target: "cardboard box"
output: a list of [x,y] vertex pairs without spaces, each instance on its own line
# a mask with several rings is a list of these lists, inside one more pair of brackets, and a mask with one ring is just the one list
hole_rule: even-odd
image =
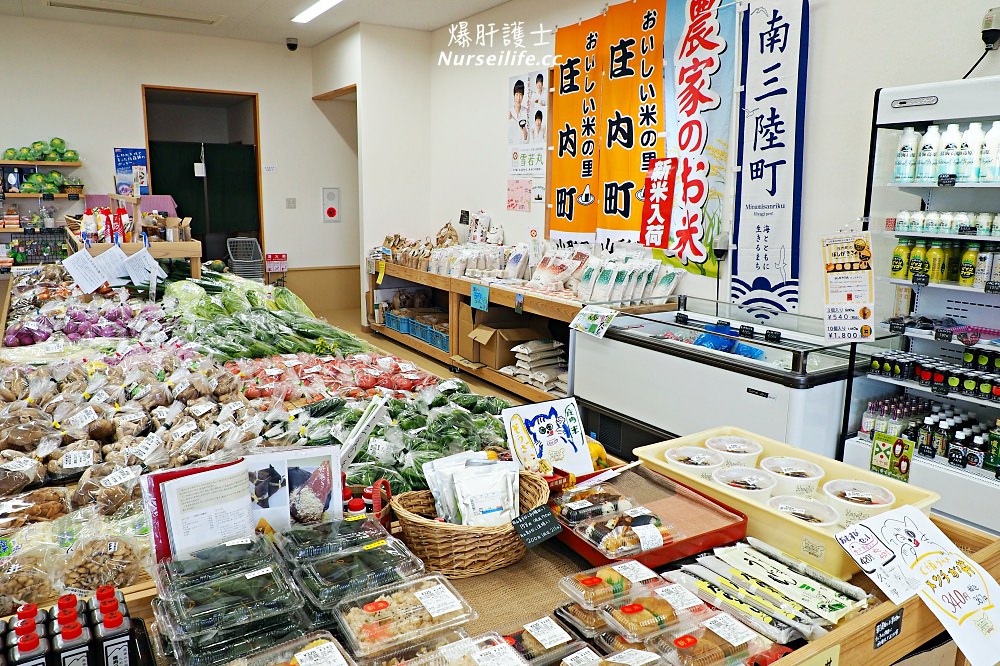
[[461,303],[459,311],[458,333],[459,339],[458,354],[466,360],[472,363],[480,363],[480,348],[470,336],[475,328],[474,312],[469,304]]
[[544,336],[541,332],[533,328],[505,328],[484,324],[477,327],[468,335],[479,348],[479,361],[492,369],[498,370],[503,367],[514,364],[516,360],[511,348],[527,341],[537,339]]

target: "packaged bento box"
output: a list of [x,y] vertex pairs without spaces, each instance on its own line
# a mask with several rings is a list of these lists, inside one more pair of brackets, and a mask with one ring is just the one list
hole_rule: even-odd
[[634,501],[609,484],[598,484],[593,486],[581,488],[576,487],[568,489],[553,499],[550,503],[554,514],[568,524],[572,526],[588,518],[619,513],[632,508],[636,505]]
[[676,540],[681,535],[667,520],[644,507],[637,507],[617,515],[608,517],[603,516],[586,520],[575,527],[574,531],[609,559],[618,559],[657,549]]
[[618,600],[628,600],[639,594],[644,593],[650,584],[662,581],[661,577],[649,568],[633,560],[624,560],[607,565],[598,567],[563,577],[558,584],[560,589],[584,609],[593,611],[598,610],[601,605]]

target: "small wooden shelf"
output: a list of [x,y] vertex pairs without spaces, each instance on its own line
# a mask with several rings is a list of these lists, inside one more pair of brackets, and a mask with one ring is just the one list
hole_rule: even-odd
[[38,161],[0,160],[0,166],[15,166],[54,167],[73,168],[82,166],[82,162]]
[[509,392],[519,396],[530,402],[535,403],[556,400],[556,396],[521,382],[509,376],[487,367],[473,368],[460,366],[461,370],[485,380]]
[[370,327],[376,332],[384,336],[449,366],[454,365],[448,353],[415,337],[391,329],[384,325],[370,324]]
[[440,289],[448,291],[452,290],[452,278],[448,276],[440,275],[406,267],[396,264],[386,263],[385,271],[385,275],[416,283],[433,288]]
[[[41,199],[44,195],[41,193],[5,193],[5,198],[9,199],[13,198],[24,199]],[[65,193],[57,193],[52,195],[54,199],[68,199],[69,195]],[[78,199],[82,202],[84,195],[80,194]]]

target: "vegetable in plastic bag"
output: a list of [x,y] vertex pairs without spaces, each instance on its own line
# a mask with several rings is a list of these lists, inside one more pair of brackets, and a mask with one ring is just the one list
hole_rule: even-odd
[[285,287],[276,287],[274,291],[274,301],[278,308],[285,311],[298,313],[314,318],[315,316],[302,299]]

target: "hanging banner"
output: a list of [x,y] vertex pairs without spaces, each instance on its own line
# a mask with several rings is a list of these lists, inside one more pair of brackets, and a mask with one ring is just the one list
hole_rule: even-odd
[[653,159],[642,190],[645,192],[640,234],[640,243],[648,247],[664,249],[668,247],[671,228],[670,220],[674,202],[674,188],[678,162],[678,158]]
[[737,248],[733,255],[732,299],[733,303],[763,306],[755,315],[764,318],[773,310],[794,312],[798,309],[799,239],[802,157],[808,33],[808,0],[763,0],[753,2],[742,17],[742,91],[740,98],[738,152],[740,168],[737,176],[734,229]]
[[710,248],[723,229],[730,155],[730,137],[736,57],[735,39],[737,4],[720,0],[682,0],[666,4],[665,52],[673,57],[664,77],[666,156],[678,158],[679,164],[669,242],[665,252],[654,254],[670,264],[684,268],[692,273],[714,277],[718,277],[718,264]]
[[597,242],[609,248],[616,243],[635,243],[639,241],[642,220],[644,179],[652,160],[662,155],[663,107],[663,25],[666,8],[664,0],[636,0],[611,6],[607,11],[601,45],[606,61],[601,91],[600,122],[603,138],[600,163],[601,211],[597,227]]
[[870,232],[853,232],[821,237],[825,284],[825,336],[826,340],[861,342],[873,341],[874,333],[874,273],[872,267],[872,252]]
[[551,180],[548,197],[548,216],[549,238],[574,243],[593,243],[598,222],[600,184],[598,178],[599,150],[604,135],[599,123],[600,86],[604,64],[604,51],[599,39],[604,29],[606,18],[602,15],[556,30],[555,51],[560,63],[555,69],[554,92],[550,117],[553,148],[550,155]]

